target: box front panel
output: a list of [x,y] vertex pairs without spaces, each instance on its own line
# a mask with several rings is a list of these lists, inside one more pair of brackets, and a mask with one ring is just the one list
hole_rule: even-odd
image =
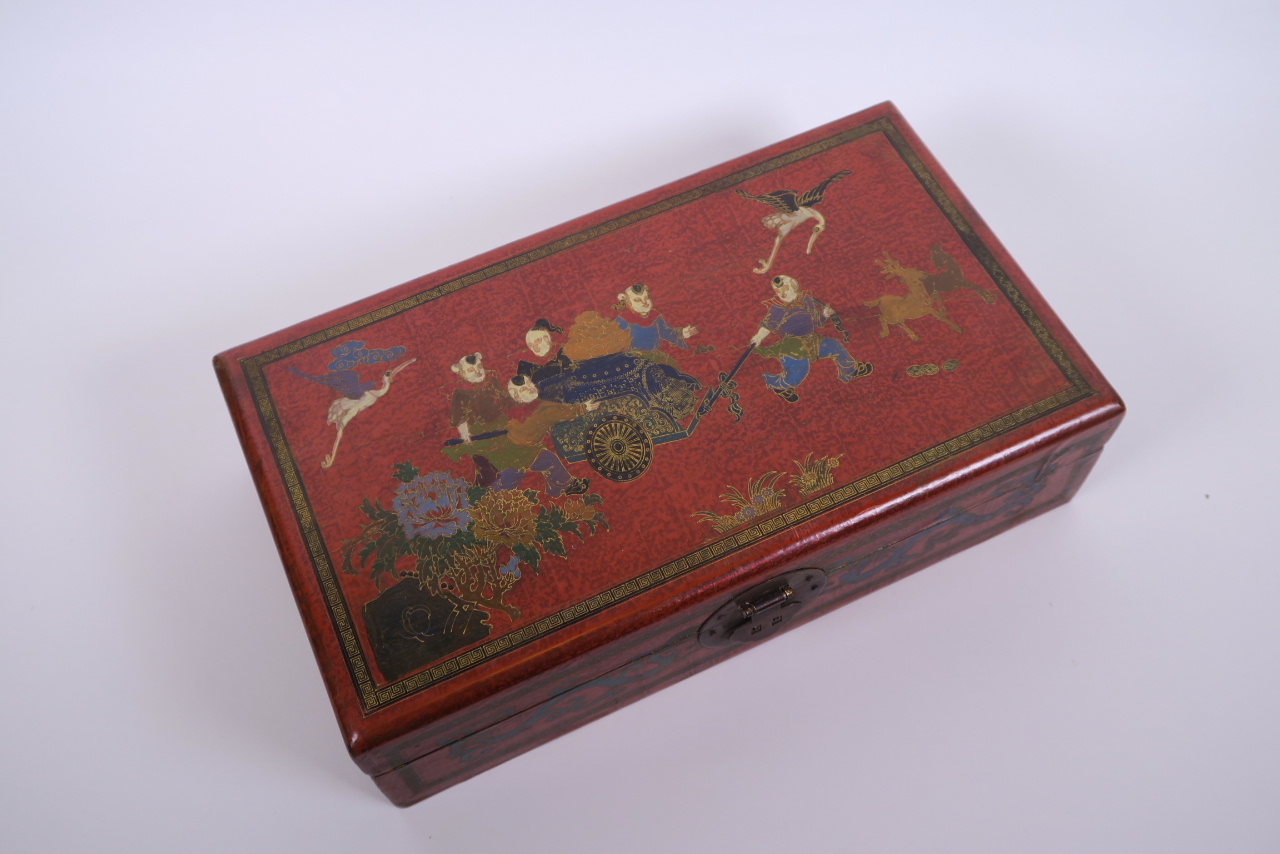
[[892,120],[881,117],[689,188],[362,315],[240,360],[252,397],[366,715],[697,569],[1008,433],[1093,393],[1087,381]]

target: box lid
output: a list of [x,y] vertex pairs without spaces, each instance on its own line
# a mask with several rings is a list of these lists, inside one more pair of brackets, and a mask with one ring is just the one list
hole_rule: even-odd
[[377,774],[486,724],[485,703],[537,702],[654,646],[689,619],[689,609],[844,533],[907,495],[999,458],[1103,405],[1119,406],[1113,392],[892,106],[885,104],[224,353],[215,362],[349,747],[365,771]]

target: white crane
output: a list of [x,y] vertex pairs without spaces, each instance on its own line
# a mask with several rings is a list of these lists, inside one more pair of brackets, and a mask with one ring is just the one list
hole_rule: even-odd
[[334,400],[328,409],[327,423],[337,427],[337,434],[331,451],[320,464],[326,470],[332,466],[346,426],[357,415],[370,407],[388,392],[395,375],[417,359],[410,359],[383,373],[381,387],[372,381],[362,382],[354,370],[332,371],[322,376],[314,376],[289,368],[296,374],[340,392],[343,396]]
[[762,274],[770,270],[783,241],[795,227],[810,219],[817,219],[805,252],[810,255],[817,239],[826,226],[825,218],[813,206],[820,202],[828,186],[850,174],[850,170],[841,170],[827,178],[811,189],[801,195],[790,188],[757,195],[752,195],[740,189],[734,191],[740,196],[770,205],[777,211],[764,217],[761,222],[765,227],[778,232],[769,259],[760,261],[760,266],[753,268],[753,273]]

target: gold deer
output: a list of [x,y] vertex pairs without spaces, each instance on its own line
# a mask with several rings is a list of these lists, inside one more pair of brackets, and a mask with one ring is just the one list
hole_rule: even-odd
[[942,299],[926,289],[924,282],[926,274],[922,271],[904,266],[885,252],[885,259],[877,259],[876,263],[886,277],[895,277],[907,286],[908,295],[887,294],[870,301],[864,301],[864,305],[873,307],[878,306],[880,310],[881,338],[890,335],[890,325],[898,326],[912,341],[919,341],[919,336],[907,325],[905,321],[929,315],[941,321],[959,334],[962,330],[948,315]]

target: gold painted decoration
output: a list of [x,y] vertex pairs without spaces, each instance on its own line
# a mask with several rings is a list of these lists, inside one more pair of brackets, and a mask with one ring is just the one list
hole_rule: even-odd
[[780,509],[786,496],[786,490],[775,485],[781,477],[781,472],[770,471],[749,482],[745,493],[734,487],[719,496],[721,500],[738,509],[733,514],[727,515],[710,510],[695,512],[693,517],[712,526],[713,531],[718,534],[755,520],[764,514]]
[[[525,644],[920,471],[1091,393],[1078,371],[930,173],[886,120],[812,144],[583,230],[241,362],[368,712]],[[797,260],[807,265],[793,274],[748,279],[763,301],[737,287],[759,230],[731,225],[722,234],[727,279],[701,303],[688,299],[698,257],[684,270],[659,253],[625,279],[596,275],[574,287],[572,265],[554,304],[534,303],[516,338],[488,323],[457,333],[448,349],[433,338],[434,374],[454,382],[447,405],[413,398],[412,389],[439,387],[420,364],[397,382],[398,392],[366,426],[382,428],[411,405],[431,418],[410,428],[358,431],[344,452],[348,465],[326,475],[302,473],[263,377],[266,366],[310,347],[335,345],[375,371],[299,360],[283,380],[325,402],[314,382],[339,394],[328,415],[338,434],[322,466],[330,468],[348,422],[387,393],[393,379],[411,363],[403,346],[376,351],[348,338],[369,326],[463,291],[541,262],[681,207],[723,194],[725,210],[749,208],[731,194],[774,208],[762,222],[776,233],[770,254],[752,270],[759,275]],[[920,403],[929,397],[919,384],[897,383],[899,369],[916,379],[958,370],[958,359],[906,365],[916,344],[878,340],[862,323],[879,325],[881,340],[896,326],[911,343],[931,334],[981,370],[964,374],[957,389],[993,370],[985,312],[997,293],[973,282],[941,244],[931,246],[932,273],[915,267],[929,243],[876,238],[851,249],[842,230],[859,222],[861,166],[842,158],[804,174],[774,179],[768,173],[871,135],[881,133],[930,207],[945,217],[952,248],[972,270],[984,271],[1004,299],[996,310],[1023,318],[1039,359],[1050,361],[1070,383],[1065,389],[1040,383],[1037,398],[934,429],[896,456],[877,457],[863,435],[895,412],[888,404],[896,393]],[[400,462],[386,479],[349,499],[345,526],[326,543],[303,483],[357,476],[356,454],[376,443],[406,443],[405,436],[425,437],[426,444],[405,452],[423,466]],[[684,544],[635,577],[619,574],[584,594],[577,567],[602,567],[601,549],[633,547],[618,520],[650,519],[630,502],[659,495],[667,499],[663,536]],[[810,256],[828,221],[815,207],[830,193],[825,209],[837,228],[812,260],[782,249],[789,232],[813,219],[805,254]],[[722,470],[719,507],[693,511],[707,497],[678,480]],[[956,314],[971,332],[959,340],[926,321],[929,317],[962,334],[946,303],[956,298]],[[338,572],[350,574],[368,594],[348,603]],[[308,460],[321,455],[331,434],[315,423],[322,444],[308,445]],[[895,290],[857,305],[880,289],[872,262]],[[500,355],[524,342],[514,374]],[[655,308],[655,292],[671,302],[671,323]],[[773,182],[813,188],[751,193]],[[606,496],[618,513],[611,533],[603,511]],[[485,306],[481,292],[464,317]],[[590,554],[566,562],[577,545]],[[724,361],[698,357],[718,350]],[[713,411],[724,397],[726,418]],[[650,488],[632,484],[647,474]]]
[[905,370],[908,376],[915,377],[931,376],[936,375],[941,371],[952,372],[958,368],[960,363],[955,359],[945,361],[940,367],[936,364],[930,363],[908,366]]
[[842,454],[833,457],[829,456],[819,457],[815,459],[813,454],[809,453],[800,461],[793,461],[800,473],[790,475],[790,482],[795,485],[801,496],[810,495],[832,485],[834,481],[834,471],[839,465]]

